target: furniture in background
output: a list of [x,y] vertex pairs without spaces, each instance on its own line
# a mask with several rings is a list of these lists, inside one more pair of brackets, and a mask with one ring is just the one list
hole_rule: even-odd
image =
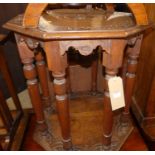
[[11,76],[5,57],[3,48],[8,40],[10,35],[6,35],[0,34],[0,71],[3,77],[3,78],[7,85],[7,87],[13,100],[16,110],[12,111],[11,111],[8,106],[5,98],[1,89],[0,90],[0,149],[3,150],[19,150],[21,145],[23,136],[25,131],[28,120],[28,113],[23,112],[21,105],[21,104],[17,95],[17,92],[13,82]]
[[[133,115],[134,115],[140,128],[141,134],[142,132],[143,137],[145,137],[146,143],[148,146],[150,150],[155,150],[155,51],[154,44],[155,32],[154,27],[149,29],[144,33],[144,38],[142,43],[141,52],[137,69],[137,77],[135,83],[135,87],[133,95],[131,107]],[[149,4],[145,4],[145,6],[148,16],[148,17],[153,23],[155,20],[155,5],[151,3]]]
[[[44,52],[46,56],[48,69],[51,71],[54,78],[54,90],[56,95],[57,109],[61,129],[63,146],[64,150],[70,150],[74,149],[71,138],[70,127],[70,122],[69,107],[66,86],[66,79],[67,57],[66,52],[70,47],[74,47],[76,49],[83,55],[90,55],[99,45],[102,49],[101,51],[102,55],[102,64],[105,68],[104,93],[104,106],[103,111],[104,115],[103,122],[103,141],[100,146],[100,150],[117,150],[121,147],[111,142],[114,133],[113,132],[113,113],[109,95],[108,80],[118,75],[118,72],[122,65],[124,55],[128,56],[127,57],[123,70],[125,88],[125,99],[126,103],[120,119],[117,120],[115,135],[117,135],[117,139],[121,144],[124,140],[124,138],[132,128],[129,111],[135,78],[135,73],[136,71],[143,33],[143,32],[149,25],[145,8],[143,4],[127,4],[130,9],[135,19],[135,22],[129,14],[124,16],[112,17],[115,10],[107,5],[108,12],[104,12],[103,10],[87,9],[75,10],[77,9],[62,9],[48,10],[44,11],[49,4],[46,3],[42,4],[29,4],[25,12],[24,16],[20,15],[11,20],[4,25],[4,27],[12,31],[14,31],[18,48],[22,63],[25,64],[23,68],[34,110],[36,114],[37,124],[37,128],[34,139],[47,150],[52,150],[52,143],[54,143],[53,137],[50,132],[45,119],[42,104],[42,99],[44,99],[46,107],[51,107],[49,92],[48,91],[47,77],[45,73],[45,65],[41,51]],[[37,75],[40,81],[43,92],[43,97],[41,98],[38,86]],[[34,59],[36,62],[36,68],[34,64]],[[123,49],[127,49],[126,53]]]
[[[21,66],[19,55],[17,49],[15,45],[15,42],[12,38],[11,41],[7,42],[7,46],[4,47],[4,51],[5,57],[9,67],[10,73],[11,71],[12,78],[14,82],[15,88],[16,86],[17,93],[19,93],[25,89],[26,89],[26,86],[24,77],[22,69],[22,64]],[[5,22],[21,13],[25,10],[27,4],[21,3],[4,3],[0,5],[0,33],[4,34],[8,34],[9,32],[1,26],[5,23]],[[9,97],[9,93],[7,90],[6,86],[3,81],[2,77],[0,75],[0,85],[4,95],[7,99]]]

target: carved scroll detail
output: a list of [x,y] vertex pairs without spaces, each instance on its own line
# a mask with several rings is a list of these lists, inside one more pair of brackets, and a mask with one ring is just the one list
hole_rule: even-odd
[[130,46],[134,46],[136,44],[137,40],[140,40],[138,39],[142,40],[143,36],[144,35],[141,35],[137,36],[133,38],[129,39],[127,44]]
[[69,47],[73,47],[77,50],[78,50],[81,55],[86,55],[84,56],[90,55],[97,46],[101,46],[102,48],[103,49],[107,51],[108,52],[110,52],[110,49],[111,45],[110,47],[111,41],[109,40],[77,40],[79,41],[73,40],[75,41],[61,41],[59,42],[60,50],[60,54],[62,55],[67,51]]
[[128,46],[131,47],[135,47],[133,48],[129,48],[127,52],[128,53],[132,54],[132,53],[138,56],[140,52],[141,44],[143,36],[142,34],[132,39],[128,40]]
[[39,46],[39,42],[30,38],[26,38],[25,41],[25,42],[29,48],[33,50],[37,48]]
[[29,49],[33,50],[37,48],[39,46],[40,42],[34,39],[25,37],[25,36],[16,35],[16,40],[18,44],[22,42],[25,42]]

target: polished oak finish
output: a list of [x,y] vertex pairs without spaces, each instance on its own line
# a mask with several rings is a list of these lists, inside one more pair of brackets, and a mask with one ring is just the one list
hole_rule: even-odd
[[35,57],[37,70],[38,74],[41,87],[42,91],[42,100],[44,104],[45,105],[43,105],[45,109],[50,110],[52,107],[50,95],[49,90],[48,84],[48,80],[46,66],[44,58],[43,53],[42,51],[38,49],[36,52]]
[[125,89],[125,101],[126,103],[122,117],[122,123],[126,124],[127,123],[129,119],[129,114],[130,116],[129,112],[132,99],[133,89],[134,89],[136,73],[137,69],[138,60],[141,46],[142,36],[140,36],[136,38],[132,38],[134,39],[129,41],[131,42],[128,43],[127,52],[127,66],[124,66],[128,69],[126,69],[125,86],[124,85]]
[[[48,3],[43,3],[41,4],[29,4],[26,10],[24,15],[23,26],[25,27],[36,28],[39,22],[39,17],[40,17],[42,13],[48,5]],[[144,4],[132,3],[128,3],[128,6],[132,11],[135,16],[137,24],[140,25],[146,25],[148,24],[148,20],[146,10],[144,6]],[[34,9],[32,9],[37,7],[38,8],[36,13],[36,10],[34,13]],[[113,8],[113,6],[110,7]]]
[[[79,9],[79,13],[74,9],[66,9],[66,13],[64,9],[52,10],[45,11],[48,14],[42,13],[48,4],[44,3],[42,4],[29,4],[24,15],[20,15],[6,23],[4,27],[15,32],[16,36],[16,41],[18,46],[21,59],[24,65],[24,71],[28,86],[29,91],[36,115],[37,122],[40,124],[40,129],[44,130],[48,129],[46,128],[42,105],[38,87],[36,70],[33,64],[34,54],[35,49],[39,46],[44,50],[47,60],[48,69],[51,71],[54,78],[54,89],[56,96],[56,102],[62,137],[63,147],[66,150],[70,150],[74,149],[71,139],[70,126],[70,119],[68,99],[67,95],[65,73],[68,66],[66,52],[70,47],[74,47],[81,55],[86,56],[92,54],[93,50],[100,46],[102,55],[102,64],[105,68],[106,76],[105,75],[106,80],[104,88],[105,89],[104,98],[104,106],[103,111],[105,115],[103,122],[103,141],[102,145],[104,150],[112,150],[112,145],[111,140],[112,136],[113,116],[108,90],[107,82],[109,78],[116,76],[120,67],[122,66],[124,54],[124,50],[128,43],[130,43],[139,38],[145,29],[149,27],[147,17],[146,11],[143,4],[128,4],[129,8],[131,9],[136,20],[136,24],[130,15],[119,16],[113,19],[113,16],[112,12],[104,12],[103,10],[87,9]],[[133,51],[129,57],[134,63],[137,56],[137,51]],[[74,20],[76,24],[74,25],[70,24],[71,20],[64,20],[64,18]],[[125,109],[128,111],[130,105],[128,102]],[[92,80],[96,79],[96,74],[94,71]],[[130,64],[126,71],[130,72]],[[132,93],[132,87],[130,87],[128,91]],[[126,80],[128,86],[131,81]],[[87,23],[82,19],[88,19]],[[87,16],[89,12],[91,16]],[[135,82],[131,82],[132,86]],[[95,84],[92,88],[95,89]],[[39,9],[36,11],[35,7]],[[128,95],[130,99],[131,94]],[[45,15],[49,14],[49,16]],[[56,17],[58,17],[58,21]],[[49,22],[51,18],[51,22]]]
[[45,50],[47,57],[47,61],[49,70],[52,71],[52,74],[54,78],[53,84],[54,82],[54,89],[56,97],[57,105],[58,116],[59,118],[61,129],[64,147],[65,150],[68,150],[72,148],[70,132],[70,121],[68,100],[66,86],[65,72],[67,65],[67,58],[66,54],[64,55],[63,56],[58,53],[59,49],[59,43],[57,42],[49,42],[45,43]]
[[[111,51],[107,52],[112,54],[112,56],[107,54],[108,53],[104,52],[103,57],[103,64],[105,67],[105,71],[106,73],[105,78],[105,82],[104,99],[104,114],[108,113],[107,114],[109,115],[105,115],[103,119],[103,144],[106,151],[106,149],[110,150],[111,144],[112,131],[113,123],[113,114],[111,106],[109,91],[108,84],[108,80],[113,77],[117,76],[118,72],[118,70],[121,66],[122,65],[124,49],[126,45],[126,41],[124,40],[113,40],[111,44]],[[119,46],[117,46],[115,45],[119,43]]]
[[38,122],[39,129],[43,131],[47,129],[46,125],[43,112],[41,96],[40,95],[38,83],[37,78],[37,71],[34,64],[33,63],[34,59],[34,55],[33,51],[30,50],[27,46],[23,39],[16,35],[16,37],[18,44],[18,48],[20,55],[22,63],[24,64],[23,69],[26,80],[27,78],[27,83],[29,92],[33,106],[34,106],[34,110],[36,114],[37,124]]
[[[93,145],[94,144],[96,144],[101,141],[101,137],[102,131],[102,123],[103,119],[102,114],[103,116],[102,107],[103,109],[102,98],[100,97],[89,96],[91,97],[87,98],[89,97],[85,97],[75,98],[76,99],[70,101],[70,110],[72,126],[71,127],[71,131],[73,143],[77,144],[89,152]],[[144,151],[148,150],[148,149],[144,141],[137,128],[134,125],[134,129],[122,146],[120,150],[123,151]],[[29,126],[22,145],[21,150],[26,151],[44,151],[45,149],[43,148],[34,141],[32,137],[35,131],[35,118],[34,114],[33,114],[29,122]],[[58,122],[57,113],[54,113],[50,115],[50,121],[52,121],[53,125],[54,133],[58,135],[58,134],[61,135],[60,128],[58,124]],[[87,147],[90,143],[90,149]],[[95,121],[95,126],[94,124]]]

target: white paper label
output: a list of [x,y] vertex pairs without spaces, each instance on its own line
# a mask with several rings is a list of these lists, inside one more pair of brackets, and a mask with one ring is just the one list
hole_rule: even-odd
[[119,77],[114,77],[108,80],[109,91],[110,97],[111,102],[112,110],[113,111],[117,109],[121,108],[125,106],[124,94],[123,85],[122,79]]
[[113,92],[113,98],[117,98],[121,97],[121,92]]

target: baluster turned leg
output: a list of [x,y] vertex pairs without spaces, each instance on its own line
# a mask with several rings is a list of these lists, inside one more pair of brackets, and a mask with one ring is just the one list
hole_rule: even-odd
[[34,54],[33,50],[30,49],[25,42],[25,40],[20,36],[16,35],[16,38],[19,52],[21,60],[24,66],[23,67],[24,75],[27,81],[28,90],[30,97],[34,110],[36,117],[36,129],[34,133],[34,140],[39,144],[46,150],[50,150],[52,149],[53,137],[48,130],[44,115],[41,97],[39,89],[39,86],[37,78],[37,71],[35,65],[33,64],[34,60]]
[[122,125],[128,125],[128,124],[130,120],[130,114],[129,112],[132,99],[133,89],[134,87],[136,74],[138,61],[142,38],[140,37],[141,38],[137,38],[135,45],[132,47],[128,47],[128,51],[127,66],[127,71],[125,81],[125,104],[126,102],[125,107],[123,113],[121,117],[121,121]]
[[126,103],[123,114],[122,119],[122,123],[126,124],[127,122],[128,124],[129,118],[129,114],[130,106],[132,98],[134,84],[135,82],[135,78],[136,74],[135,74],[137,69],[137,65],[138,61],[137,60],[138,56],[136,55],[129,55],[128,58],[128,64],[126,76],[125,92],[125,99]]
[[113,112],[111,106],[110,95],[109,97],[108,81],[109,79],[116,76],[118,72],[118,70],[116,69],[111,69],[111,70],[106,68],[105,72],[106,72],[105,78],[104,81],[105,79],[104,85],[105,83],[104,96],[104,109],[103,114],[104,112],[103,125],[103,147],[105,150],[109,150],[111,146],[112,129],[113,125]]
[[46,68],[44,58],[41,51],[39,51],[35,56],[37,70],[38,74],[41,87],[42,91],[42,100],[44,104],[43,105],[45,109],[46,110],[50,113],[51,112],[53,108],[52,108],[50,96],[48,84],[48,80]]
[[70,129],[70,122],[69,109],[69,105],[68,98],[66,92],[66,84],[65,73],[59,74],[53,73],[54,81],[54,89],[56,96],[57,108],[59,121],[60,123],[62,135],[63,141],[63,148],[66,150],[70,150],[72,146],[71,140]]
[[123,82],[123,86],[125,87],[126,80],[127,66],[127,56],[126,54],[123,60],[123,64],[121,70],[121,75]]
[[122,65],[123,55],[124,53],[124,49],[126,45],[126,41],[124,40],[119,39],[121,40],[116,39],[118,40],[111,40],[110,43],[111,48],[110,51],[105,51],[103,52],[103,56],[102,63],[105,68],[105,73],[106,73],[104,81],[104,102],[103,115],[104,113],[103,122],[103,149],[106,150],[110,150],[112,149],[111,146],[112,130],[113,126],[113,112],[112,110],[110,98],[108,84],[108,80],[112,78],[117,75],[118,71],[118,70]]
[[61,131],[63,142],[63,146],[64,150],[70,150],[72,149],[72,145],[70,131],[70,120],[69,109],[69,105],[67,93],[66,87],[67,88],[66,84],[65,73],[67,66],[67,56],[66,54],[62,55],[60,53],[59,42],[55,41],[50,41],[52,42],[45,42],[44,45],[44,50],[46,54],[48,66],[49,70],[52,71],[52,74],[54,78],[54,90],[56,97],[56,104],[58,115]]
[[40,95],[38,82],[37,77],[37,71],[35,65],[33,64],[34,60],[34,51],[30,49],[26,43],[26,39],[24,40],[21,36],[17,35],[15,35],[17,43],[19,54],[22,62],[24,66],[23,67],[24,75],[27,81],[27,84],[30,97],[36,115],[36,119],[39,130],[44,131],[48,128],[47,127],[45,121],[42,105],[41,97]]
[[25,59],[27,60],[22,59],[22,61],[24,65],[23,69],[24,71],[25,78],[27,79],[27,84],[29,93],[34,109],[36,116],[36,118],[38,126],[41,131],[45,131],[47,127],[45,123],[45,121],[43,111],[41,99],[39,91],[38,82],[37,78],[36,78],[37,76],[36,69],[33,63],[33,59]]
[[51,150],[52,144],[53,138],[52,140],[52,135],[49,133],[47,125],[45,121],[45,117],[44,116],[42,102],[39,90],[38,81],[36,78],[37,75],[36,72],[35,66],[33,64],[33,59],[29,59],[27,60],[22,60],[22,61],[24,65],[24,73],[25,77],[27,80],[27,84],[29,93],[34,110],[36,117],[36,129],[34,135],[34,140],[39,144],[46,150]]

